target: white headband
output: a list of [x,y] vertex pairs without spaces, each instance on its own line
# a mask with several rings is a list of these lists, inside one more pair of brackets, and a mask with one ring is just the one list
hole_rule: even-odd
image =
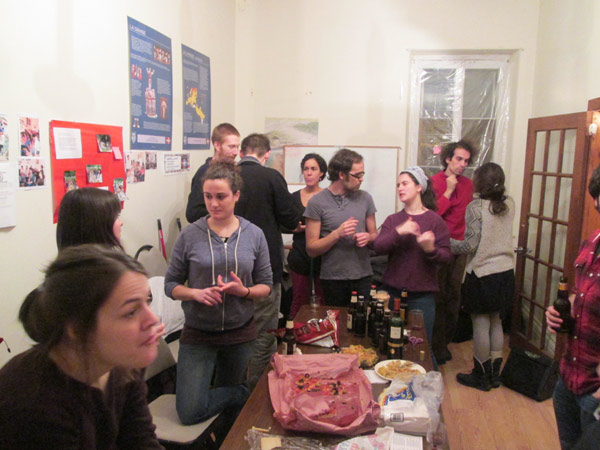
[[422,192],[425,192],[427,189],[428,179],[423,170],[418,166],[412,166],[403,170],[401,173],[409,173],[414,176],[418,183],[422,188]]

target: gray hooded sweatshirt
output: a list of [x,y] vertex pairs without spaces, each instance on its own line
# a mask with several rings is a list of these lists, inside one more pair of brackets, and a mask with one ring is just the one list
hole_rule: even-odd
[[[187,282],[189,288],[202,289],[216,285],[218,275],[222,276],[224,282],[231,281],[230,271],[234,272],[247,288],[257,284],[265,284],[272,288],[272,274],[267,243],[262,230],[242,217],[237,216],[241,225],[226,242],[208,227],[207,217],[203,217],[184,229],[175,244],[165,279],[165,293],[172,298],[172,291],[178,285],[183,285]],[[210,306],[194,301],[182,301],[186,325],[195,329],[210,332],[224,331],[241,327],[250,321],[254,313],[254,304],[252,299],[238,297],[224,292],[221,304]]]

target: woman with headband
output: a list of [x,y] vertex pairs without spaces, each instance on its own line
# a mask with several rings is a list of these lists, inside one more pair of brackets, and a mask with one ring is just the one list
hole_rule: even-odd
[[[408,310],[419,309],[423,311],[426,332],[430,345],[435,317],[435,306],[434,293],[438,291],[437,271],[440,264],[449,261],[451,257],[448,228],[441,217],[437,214],[435,196],[430,181],[421,168],[416,165],[402,171],[398,177],[397,188],[399,198],[404,204],[404,209],[387,217],[381,228],[381,232],[373,243],[373,249],[380,254],[389,254],[388,264],[383,277],[384,288],[390,293],[390,299],[401,297],[402,288],[408,290]],[[434,368],[438,365],[434,361]]]

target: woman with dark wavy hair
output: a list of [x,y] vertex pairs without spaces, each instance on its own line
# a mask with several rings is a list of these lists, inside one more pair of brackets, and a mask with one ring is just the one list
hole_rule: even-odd
[[471,373],[462,373],[457,375],[457,381],[464,385],[486,391],[500,386],[500,369],[502,362],[502,352],[503,340],[502,317],[511,313],[510,307],[514,286],[512,227],[514,216],[514,201],[505,194],[505,176],[501,166],[491,162],[480,166],[474,173],[474,190],[477,197],[467,206],[465,239],[461,241],[451,239],[451,248],[454,254],[467,254],[466,275],[462,291],[462,305],[465,311],[471,315],[473,326],[474,367]]

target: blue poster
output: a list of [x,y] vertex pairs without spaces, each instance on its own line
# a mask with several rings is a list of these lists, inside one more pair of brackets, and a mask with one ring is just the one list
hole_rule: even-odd
[[133,19],[128,16],[128,23],[130,66],[130,110],[131,150],[171,150],[172,132],[172,62],[171,39]]
[[204,149],[210,149],[211,120],[211,92],[210,69],[210,58],[182,44],[183,86],[183,150]]

